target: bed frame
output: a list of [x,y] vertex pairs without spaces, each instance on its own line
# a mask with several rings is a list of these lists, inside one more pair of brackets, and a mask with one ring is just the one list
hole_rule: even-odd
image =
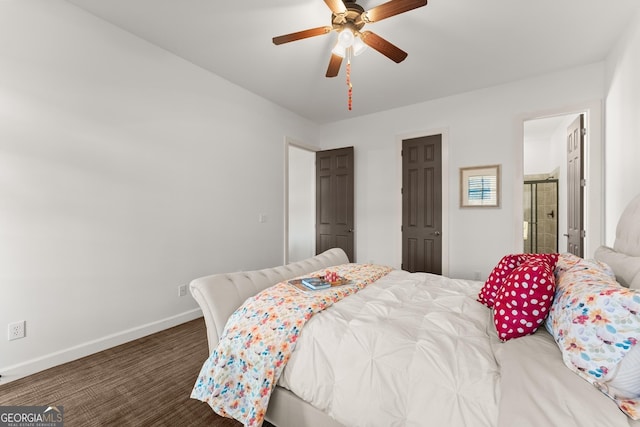
[[[243,304],[246,299],[279,282],[303,275],[325,268],[350,262],[342,249],[334,248],[311,258],[283,266],[254,271],[211,275],[193,280],[190,284],[191,294],[201,307],[204,316],[210,353],[215,349],[228,319],[235,310]],[[271,396],[265,419],[278,427],[343,427],[333,419],[287,390],[277,386]]]

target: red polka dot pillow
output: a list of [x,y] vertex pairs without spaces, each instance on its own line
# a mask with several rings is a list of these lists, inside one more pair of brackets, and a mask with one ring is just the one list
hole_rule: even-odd
[[502,286],[505,278],[517,267],[523,262],[524,258],[523,254],[512,254],[510,255],[505,255],[494,268],[485,283],[478,295],[478,301],[490,308],[494,307],[494,302],[497,296],[499,290]]
[[524,254],[525,260],[537,259],[541,259],[546,262],[550,264],[552,269],[555,274],[555,268],[558,262],[560,254],[558,253],[542,253],[540,254]]
[[503,285],[498,291],[493,308],[495,327],[500,340],[505,341],[530,334],[536,331],[547,316],[552,303],[555,290],[555,281],[554,272],[555,264],[554,260],[544,257],[531,257],[510,272],[505,279]]
[[553,269],[558,261],[559,253],[533,254],[512,254],[504,256],[494,268],[485,283],[478,295],[477,300],[489,308],[493,308],[498,292],[502,286],[506,277],[517,267],[526,261],[534,259],[541,259],[551,264]]

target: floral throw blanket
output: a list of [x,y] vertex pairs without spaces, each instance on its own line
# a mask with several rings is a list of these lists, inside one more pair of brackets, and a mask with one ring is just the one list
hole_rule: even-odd
[[191,397],[208,403],[215,412],[226,417],[235,418],[246,426],[262,426],[271,393],[293,350],[303,325],[315,314],[327,308],[337,301],[358,291],[391,271],[390,267],[367,264],[345,264],[318,271],[306,276],[317,277],[333,272],[353,283],[304,294],[285,281],[271,287],[248,299],[230,317],[217,347],[204,364],[192,392]]

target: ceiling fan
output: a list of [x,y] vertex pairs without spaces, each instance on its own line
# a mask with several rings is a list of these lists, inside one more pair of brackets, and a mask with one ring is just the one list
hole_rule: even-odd
[[369,46],[397,63],[403,61],[408,54],[385,39],[370,31],[361,31],[365,24],[376,22],[426,5],[428,0],[391,0],[366,11],[353,0],[324,0],[332,12],[331,19],[331,25],[314,28],[279,36],[273,38],[273,43],[277,45],[312,37],[327,34],[335,30],[339,33],[338,40],[332,52],[327,71],[326,77],[337,77],[344,57],[351,54],[356,56]]

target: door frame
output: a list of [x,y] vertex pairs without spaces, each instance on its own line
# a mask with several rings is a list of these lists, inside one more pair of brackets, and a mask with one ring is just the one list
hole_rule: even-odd
[[[516,166],[516,177],[520,182],[524,182],[524,122],[559,115],[584,114],[586,130],[584,156],[585,177],[587,181],[584,197],[584,224],[587,231],[584,243],[584,254],[586,258],[593,257],[594,250],[604,243],[604,207],[606,202],[604,192],[604,169],[603,165],[604,157],[604,122],[602,100],[596,100],[562,108],[544,110],[518,115],[514,124],[514,141],[519,141],[519,144],[515,144]],[[514,239],[512,251],[516,253],[521,252],[522,246],[522,225],[524,220],[523,195],[523,185],[516,185],[514,189],[514,218],[513,231]]]
[[441,135],[442,153],[442,260],[442,276],[449,276],[449,243],[450,239],[449,226],[449,190],[450,186],[449,143],[449,128],[435,128],[426,130],[410,132],[411,133],[396,134],[395,139],[396,151],[396,198],[393,202],[396,207],[398,222],[395,227],[395,240],[396,244],[395,255],[395,265],[400,266],[402,261],[402,234],[401,230],[402,222],[402,157],[401,153],[403,140],[437,135]]
[[[290,163],[289,154],[289,150],[291,146],[314,153],[321,150],[319,147],[304,143],[293,138],[286,136],[284,142],[284,216],[284,225],[283,223],[284,231],[283,258],[283,265],[289,264],[289,183],[289,169]],[[315,169],[311,171],[315,178]]]

